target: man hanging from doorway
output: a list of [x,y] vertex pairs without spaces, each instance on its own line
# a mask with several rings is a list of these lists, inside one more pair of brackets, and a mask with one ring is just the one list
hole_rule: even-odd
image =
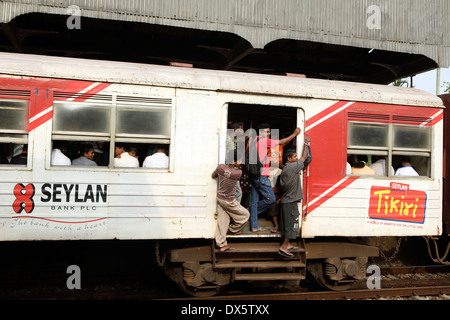
[[248,220],[249,216],[249,212],[236,199],[236,182],[240,179],[242,172],[239,168],[239,164],[242,162],[238,157],[236,148],[227,152],[226,159],[226,164],[220,164],[211,175],[212,179],[219,178],[219,188],[217,192],[217,211],[217,225],[215,235],[216,246],[221,253],[232,249],[227,243],[226,233],[229,232],[233,234],[240,234],[243,226]]
[[280,202],[280,227],[281,235],[284,239],[279,250],[279,254],[285,257],[292,257],[295,255],[290,252],[292,250],[297,250],[298,248],[290,243],[291,240],[295,240],[301,225],[301,215],[298,206],[303,198],[303,192],[301,184],[301,179],[300,172],[310,163],[311,159],[309,147],[310,143],[310,138],[306,137],[302,154],[300,160],[297,155],[296,150],[292,149],[287,150],[284,155],[285,165],[279,178],[282,190],[282,194]]

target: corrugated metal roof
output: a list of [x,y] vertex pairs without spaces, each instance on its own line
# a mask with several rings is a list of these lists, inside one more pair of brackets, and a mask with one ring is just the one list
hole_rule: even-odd
[[267,44],[277,39],[288,39],[303,40],[408,53],[422,54],[436,61],[440,67],[450,67],[450,3],[446,0],[338,0],[201,0],[98,0],[2,0],[0,4],[0,22],[6,23],[21,14],[35,12],[67,15],[67,8],[73,4],[81,8],[81,15],[86,17],[137,22],[234,33],[246,39],[256,48],[262,48]]

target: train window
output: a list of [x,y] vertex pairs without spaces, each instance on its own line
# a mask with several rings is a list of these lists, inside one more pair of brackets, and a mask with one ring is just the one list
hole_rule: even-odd
[[431,127],[417,127],[402,125],[394,125],[393,128],[394,132],[393,147],[396,148],[406,148],[415,150],[419,150],[430,151],[431,139]]
[[[431,127],[422,127],[402,125],[393,125],[393,155],[392,162],[394,167],[398,169],[405,165],[411,166],[414,171],[410,170],[415,176],[414,170],[420,176],[430,176],[431,140]],[[394,175],[401,175],[399,171]]]
[[357,147],[361,146],[366,147],[387,147],[388,143],[388,125],[377,124],[355,123],[349,123],[348,145],[351,147]]
[[70,165],[81,166],[107,166],[109,162],[109,153],[108,155],[111,127],[110,123],[111,115],[111,103],[91,102],[80,102],[54,101],[54,113],[52,135],[53,145],[51,159],[51,166],[58,166]]
[[29,102],[26,100],[0,99],[0,165],[4,164],[27,165],[28,144],[27,121],[28,106]]
[[[117,98],[117,110],[115,134],[114,139],[116,143],[115,151],[120,152],[116,146],[123,147],[123,151],[128,152],[123,156],[115,155],[114,164],[116,167],[129,166],[134,167],[136,162],[131,156],[137,158],[140,167],[161,168],[168,169],[168,156],[171,134],[172,100],[162,98],[119,96]],[[161,155],[162,164],[148,166],[149,161],[145,160],[154,154],[152,162]]]
[[[127,96],[116,96],[114,100],[111,95],[109,102],[79,102],[55,101],[52,136],[53,148],[51,166],[61,166],[68,162],[65,157],[69,159],[72,165],[84,166],[85,165],[129,168],[144,167],[145,159],[163,148],[166,157],[168,156],[171,134],[172,100],[168,99],[131,97]],[[168,170],[168,165],[161,167]],[[93,157],[91,151],[87,152],[85,150],[93,150]]]
[[389,124],[380,124],[356,122],[348,122],[347,150],[347,168],[350,167],[345,173],[350,174],[350,169],[353,174],[371,174],[389,176],[399,176],[398,169],[404,166],[410,166],[414,171],[410,170],[412,175],[425,176],[430,176],[431,172],[430,168],[431,150],[431,128],[407,125]]
[[142,107],[122,105],[118,105],[117,110],[117,127],[116,132],[117,136],[138,135],[145,137],[152,137],[157,136],[163,138],[169,138],[170,134],[171,108],[146,107]]
[[97,134],[109,135],[110,129],[111,105],[105,104],[95,103],[64,102],[55,101],[54,106],[54,116],[53,133],[76,134],[88,135]]
[[28,105],[28,101],[1,100],[0,101],[0,127],[3,133],[7,130],[10,132],[15,132],[20,131],[22,132],[26,130],[26,124]]

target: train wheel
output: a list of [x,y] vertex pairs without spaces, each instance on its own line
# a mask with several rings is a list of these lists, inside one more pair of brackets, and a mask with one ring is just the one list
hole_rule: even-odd
[[174,271],[175,275],[175,280],[180,289],[185,293],[191,296],[202,298],[210,297],[215,295],[219,293],[223,288],[223,286],[212,284],[206,284],[195,287],[187,285],[185,278],[185,272],[184,268],[180,266],[181,267],[176,267]]
[[343,291],[348,290],[352,287],[356,280],[338,281],[331,280],[325,275],[323,267],[323,261],[317,262],[308,262],[308,270],[313,276],[316,280],[320,286],[326,289],[334,291]]

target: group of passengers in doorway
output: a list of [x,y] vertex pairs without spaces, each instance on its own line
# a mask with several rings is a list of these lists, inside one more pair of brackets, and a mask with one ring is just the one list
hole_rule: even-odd
[[[233,123],[230,130],[231,134],[227,137],[227,151],[225,164],[219,164],[212,174],[212,178],[219,178],[219,186],[217,194],[218,209],[217,216],[217,225],[215,237],[216,245],[220,253],[233,249],[227,242],[226,234],[240,235],[245,224],[249,221],[251,232],[257,233],[266,231],[259,225],[258,216],[266,212],[273,220],[275,226],[269,230],[275,233],[280,232],[283,239],[278,252],[282,257],[294,257],[293,250],[298,250],[298,247],[291,243],[298,235],[301,225],[301,216],[299,210],[299,205],[303,197],[300,172],[311,162],[310,137],[305,138],[302,153],[298,158],[295,147],[295,139],[302,131],[298,128],[282,139],[271,139],[271,130],[270,125],[264,123],[259,125],[259,136],[244,136],[242,124]],[[239,139],[246,139],[246,154],[250,154],[253,144],[256,148],[256,152],[262,167],[256,175],[249,168],[249,158],[245,166],[245,157],[240,156],[237,148]],[[245,197],[246,193],[249,198]]]
[[[283,239],[278,253],[284,257],[294,257],[292,251],[298,249],[292,242],[297,238],[301,225],[301,215],[299,211],[299,206],[303,198],[300,174],[311,161],[310,138],[305,137],[301,156],[297,155],[295,147],[296,137],[302,132],[298,127],[290,134],[281,139],[271,139],[271,130],[270,125],[264,123],[259,126],[259,135],[251,137],[251,130],[244,132],[242,123],[232,123],[228,131],[226,160],[224,164],[219,164],[212,174],[212,178],[219,178],[219,186],[217,194],[217,224],[215,236],[216,246],[221,253],[233,249],[227,242],[227,234],[240,235],[245,224],[249,221],[251,232],[256,233],[266,231],[259,225],[258,217],[265,212],[273,221],[274,227],[269,230],[274,233],[280,232]],[[373,156],[373,162],[368,166],[365,161],[361,161],[360,156],[353,155],[348,158],[346,174],[369,174],[386,176],[386,161],[384,157]],[[249,159],[238,152],[240,142],[246,146],[244,155],[251,153],[251,146],[255,145],[257,154],[262,165],[260,173],[251,175],[251,170],[248,165]],[[392,166],[390,176],[419,176],[412,166],[409,158],[403,157],[399,167],[395,172]]]
[[[107,166],[109,161],[109,151],[103,142],[73,143],[67,143],[63,141],[54,141],[51,157],[51,164],[55,166]],[[116,143],[115,148],[114,167],[135,167],[158,168],[169,168],[169,159],[166,148],[162,145],[156,146],[152,146],[145,154],[145,159],[141,162],[139,161],[138,148],[132,145]]]

